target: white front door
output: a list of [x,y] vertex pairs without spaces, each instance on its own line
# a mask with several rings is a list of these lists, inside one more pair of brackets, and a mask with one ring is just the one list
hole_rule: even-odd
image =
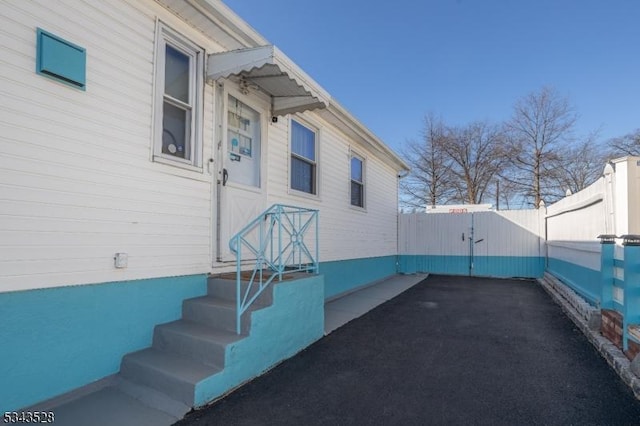
[[[264,114],[260,112],[259,107],[248,106],[248,101],[240,94],[225,94],[222,132],[223,136],[221,147],[221,177],[219,185],[218,210],[219,217],[218,224],[218,261],[225,261],[235,260],[235,256],[229,248],[229,241],[238,232],[258,216],[265,208],[263,173],[263,143],[266,139],[263,122]],[[243,259],[249,257],[243,254]]]

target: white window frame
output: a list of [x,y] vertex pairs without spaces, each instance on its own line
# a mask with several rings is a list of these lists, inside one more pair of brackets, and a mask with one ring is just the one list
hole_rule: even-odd
[[[163,23],[158,20],[156,33],[154,113],[153,161],[194,170],[202,171],[202,137],[204,74],[204,57],[205,53],[203,49]],[[178,104],[181,108],[190,110],[189,133],[190,137],[188,142],[189,158],[182,159],[162,152],[163,121],[165,97],[173,104]],[[165,54],[167,45],[190,57],[189,101],[188,105],[165,94]]]
[[[357,152],[350,150],[349,157],[349,203],[352,208],[359,210],[366,210],[366,167],[367,169],[366,161],[366,157],[357,153]],[[353,204],[352,199],[351,189],[353,183],[361,185],[362,189],[362,206]],[[362,181],[357,181],[352,178],[352,161],[354,158],[360,161],[362,166]]]
[[[288,175],[289,187],[289,193],[296,195],[314,199],[320,199],[320,176],[319,169],[320,160],[319,155],[320,133],[319,127],[312,125],[306,120],[296,117],[292,117],[289,121],[289,125],[290,129],[289,134],[289,146],[288,165],[289,171]],[[292,175],[293,171],[291,165],[291,160],[293,157],[314,165],[314,174],[313,178],[315,183],[315,192],[310,193],[296,189],[292,187]],[[314,148],[315,160],[312,161],[305,157],[293,153],[293,121],[314,133],[315,137],[315,144]]]

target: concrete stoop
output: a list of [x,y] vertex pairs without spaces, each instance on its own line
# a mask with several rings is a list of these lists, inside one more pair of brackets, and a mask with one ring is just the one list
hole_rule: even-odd
[[555,302],[559,304],[567,315],[601,354],[620,377],[632,390],[636,398],[640,400],[640,378],[632,370],[632,364],[622,351],[600,333],[601,311],[590,305],[576,293],[551,274],[545,273],[544,277],[537,280]]
[[181,320],[155,326],[152,347],[125,355],[122,360],[120,371],[108,385],[101,389],[51,408],[56,413],[56,424],[73,425],[170,425],[180,419],[196,405],[196,389],[198,384],[225,370],[226,347],[247,337],[251,327],[251,313],[272,305],[274,284],[270,285],[256,301],[250,310],[243,314],[241,335],[236,334],[236,280],[212,277],[208,281],[208,295],[183,301]]

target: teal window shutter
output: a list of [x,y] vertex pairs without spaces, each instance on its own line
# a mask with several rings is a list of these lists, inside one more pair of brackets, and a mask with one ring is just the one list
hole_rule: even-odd
[[37,37],[36,68],[37,73],[62,82],[71,86],[84,90],[86,89],[86,49],[69,42],[42,29],[37,28]]

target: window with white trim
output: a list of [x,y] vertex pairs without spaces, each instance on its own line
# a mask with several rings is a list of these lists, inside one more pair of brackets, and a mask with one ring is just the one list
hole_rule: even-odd
[[314,195],[318,195],[317,186],[317,132],[295,120],[291,120],[291,158],[290,185],[291,189],[302,192]]
[[201,137],[200,132],[202,109],[203,71],[203,50],[162,24],[159,24],[155,69],[156,87],[154,160],[165,160],[189,166],[201,166]]
[[363,208],[365,207],[365,188],[364,171],[365,164],[363,158],[352,153],[350,157],[350,201],[352,206]]

